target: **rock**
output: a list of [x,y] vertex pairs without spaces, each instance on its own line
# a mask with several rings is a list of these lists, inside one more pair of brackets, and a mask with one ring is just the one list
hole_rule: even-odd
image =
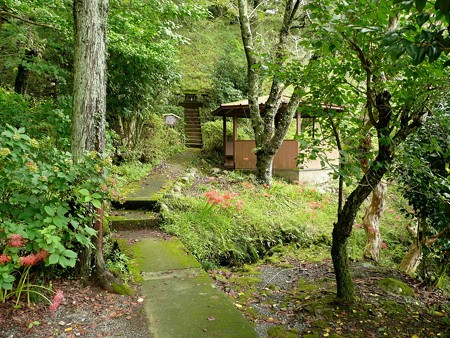
[[174,193],[175,192],[180,193],[182,190],[182,188],[179,184],[175,184],[172,189]]
[[380,280],[378,284],[378,287],[388,292],[399,295],[406,296],[412,296],[415,294],[414,293],[413,289],[403,282],[399,280],[397,280],[393,278],[385,278],[381,280]]

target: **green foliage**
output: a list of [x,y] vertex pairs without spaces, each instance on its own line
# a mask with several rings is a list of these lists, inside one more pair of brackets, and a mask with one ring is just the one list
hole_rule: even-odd
[[[2,11],[16,16],[25,20],[20,20],[7,14],[2,14],[2,24],[0,30],[0,71],[2,75],[0,82],[0,86],[13,89],[19,63],[29,72],[27,93],[42,97],[54,96],[60,94],[68,94],[71,90],[70,81],[72,46],[72,2],[67,0],[35,1],[8,1],[2,1]],[[31,51],[33,55],[30,59],[25,55]],[[38,24],[36,26],[25,19]]]
[[[233,65],[241,69],[237,61],[240,60],[245,64],[243,54],[237,55],[242,49],[239,43],[240,39],[239,26],[235,24],[230,24],[229,20],[218,19],[212,20],[203,19],[198,22],[188,22],[178,31],[187,38],[187,42],[179,47],[180,58],[180,68],[183,76],[180,84],[183,91],[192,92],[208,93],[212,90],[211,96],[215,97],[217,92],[224,93],[214,89],[218,80],[227,87],[231,86],[230,81],[239,83],[239,77],[235,72],[234,68],[226,69],[226,73],[218,74],[218,69],[223,67],[224,63]],[[226,54],[230,54],[237,59],[233,60]],[[227,72],[234,74],[231,80]],[[233,91],[237,90],[233,83]],[[215,98],[213,105],[218,103]],[[220,75],[219,79],[214,78],[218,75]]]
[[[446,267],[449,263],[448,253],[450,249],[450,183],[449,179],[450,147],[450,117],[446,103],[441,103],[437,108],[434,115],[428,118],[418,133],[409,137],[402,147],[402,151],[396,164],[393,178],[400,183],[401,191],[408,202],[412,210],[403,210],[408,216],[425,220],[419,223],[420,228],[418,230],[423,238],[430,238],[438,235],[438,240],[430,247],[424,246],[425,260],[437,261],[439,267]],[[429,274],[439,273],[440,268],[424,271],[423,279],[430,280]],[[444,268],[440,273],[446,273]]]
[[[149,116],[144,120],[140,130],[137,142],[133,147],[120,144],[120,140],[113,139],[113,143],[116,147],[115,151],[115,158],[118,163],[127,162],[134,162],[139,161],[142,163],[146,163],[153,164],[158,163],[161,159],[166,158],[184,149],[183,140],[181,132],[178,128],[174,128],[166,125],[163,120],[162,117],[156,114],[149,114]],[[113,136],[118,138],[118,135]]]
[[0,290],[12,290],[19,274],[28,276],[27,267],[37,267],[42,262],[50,266],[58,265],[64,268],[74,267],[77,260],[77,252],[83,247],[92,246],[91,238],[97,234],[91,226],[96,219],[97,209],[102,208],[104,201],[110,200],[108,184],[113,184],[106,177],[110,160],[106,158],[101,158],[95,153],[89,153],[78,165],[72,165],[71,154],[52,148],[41,147],[44,140],[39,141],[28,136],[22,128],[17,129],[9,125],[0,127],[0,189],[2,193],[0,203],[0,221],[1,225],[0,240],[1,261]]
[[212,77],[213,86],[210,95],[212,101],[210,104],[216,107],[223,103],[237,101],[247,97],[248,89],[245,61],[240,46],[235,46],[231,45],[227,46],[227,50],[223,51],[215,65]]
[[[170,89],[177,83],[180,78],[177,61],[177,47],[184,39],[177,31],[177,22],[187,16],[194,19],[203,13],[202,8],[198,5],[190,1],[177,4],[172,1],[147,1],[137,0],[127,1],[115,0],[110,3],[109,28],[109,39],[107,117],[112,128],[120,135],[121,145],[125,147],[126,153],[129,149],[134,152],[141,150],[142,146],[147,147],[148,143],[141,131],[147,123],[153,123],[152,114],[171,107],[172,113],[177,109],[171,105],[173,100]],[[144,157],[156,157],[145,150]]]
[[[430,63],[435,61],[440,58],[442,53],[448,55],[450,48],[450,38],[447,26],[450,25],[450,3],[446,0],[438,0],[434,1],[422,0],[408,1],[394,0],[393,2],[398,9],[408,14],[408,24],[387,34],[385,40],[391,51],[397,57],[406,52],[412,60],[413,64],[418,65],[422,63],[427,57]],[[450,65],[450,61],[448,57],[445,66]],[[412,37],[407,35],[412,33]]]
[[56,100],[40,100],[33,102],[16,93],[10,92],[0,87],[0,108],[2,111],[2,123],[25,128],[28,136],[41,140],[45,140],[41,146],[46,147],[50,149],[55,146],[59,149],[69,150],[70,146],[70,138],[71,124],[70,120],[71,110],[71,97],[61,96]]

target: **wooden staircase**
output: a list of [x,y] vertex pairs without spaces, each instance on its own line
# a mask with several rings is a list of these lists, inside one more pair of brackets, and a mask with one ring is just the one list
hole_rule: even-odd
[[198,148],[202,148],[202,138],[201,125],[199,113],[199,109],[185,108],[185,125],[186,145],[187,147]]
[[179,104],[184,107],[184,118],[185,126],[186,146],[192,148],[201,148],[203,144],[202,143],[202,137],[200,115],[200,108],[203,104],[197,101],[197,94],[185,94],[185,101]]

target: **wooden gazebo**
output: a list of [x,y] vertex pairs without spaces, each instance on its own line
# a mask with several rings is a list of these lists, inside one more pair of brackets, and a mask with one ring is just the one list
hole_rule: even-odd
[[[223,104],[218,108],[212,112],[213,116],[223,116],[223,138],[224,160],[225,167],[232,169],[236,169],[249,170],[256,169],[256,156],[253,150],[256,147],[255,140],[238,140],[238,120],[244,118],[250,118],[250,114],[248,104],[248,100],[242,100]],[[299,141],[292,139],[285,139],[274,158],[273,165],[273,169],[275,173],[279,173],[288,178],[298,179],[300,170],[297,164],[297,159],[299,152]],[[312,119],[310,124],[314,128],[315,120],[313,114],[308,114],[304,109],[301,115],[298,111],[295,117],[296,129],[296,133],[300,135],[302,131],[302,119]],[[313,170],[322,170],[319,161],[311,161],[304,164],[302,171]],[[231,118],[233,126],[233,134],[232,139],[227,139],[227,118]],[[279,111],[283,111],[289,102],[290,96],[283,96]],[[258,101],[261,110],[264,109],[268,96],[261,96]],[[322,106],[323,109],[343,110],[342,108],[334,106]],[[336,159],[338,155],[337,151],[333,151],[330,155]]]

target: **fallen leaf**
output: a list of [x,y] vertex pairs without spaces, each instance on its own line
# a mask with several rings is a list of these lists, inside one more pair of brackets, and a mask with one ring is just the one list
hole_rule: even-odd
[[213,321],[217,318],[214,317],[208,317],[208,321]]

